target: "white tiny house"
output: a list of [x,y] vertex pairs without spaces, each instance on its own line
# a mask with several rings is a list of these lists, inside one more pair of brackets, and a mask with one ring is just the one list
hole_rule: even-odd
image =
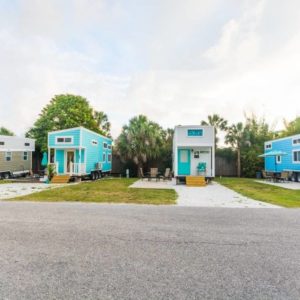
[[187,176],[203,176],[206,178],[211,178],[215,177],[215,130],[213,126],[186,125],[184,126],[179,125],[175,127],[174,131],[173,146],[173,166],[174,176],[177,178],[184,178]]

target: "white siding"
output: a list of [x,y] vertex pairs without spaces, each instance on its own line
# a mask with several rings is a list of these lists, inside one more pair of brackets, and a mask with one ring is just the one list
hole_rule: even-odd
[[[12,151],[26,151],[31,152],[35,150],[35,141],[34,139],[24,138],[13,136],[6,136],[0,135],[0,150],[1,152]],[[3,146],[1,142],[5,142]],[[29,146],[25,146],[28,142]]]

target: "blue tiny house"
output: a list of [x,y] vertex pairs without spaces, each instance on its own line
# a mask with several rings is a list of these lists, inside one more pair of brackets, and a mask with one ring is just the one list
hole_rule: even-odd
[[63,130],[48,132],[48,159],[49,163],[55,164],[57,174],[60,175],[81,176],[85,176],[89,175],[93,179],[99,178],[102,175],[111,171],[112,163],[112,140],[109,138],[82,127],[75,128],[71,128]]
[[265,157],[265,170],[268,172],[281,172],[286,171],[290,173],[293,180],[298,181],[300,178],[300,134],[291,136],[277,139],[265,142],[264,146],[264,150],[265,154],[269,153],[272,151],[280,151],[284,152],[284,155]]

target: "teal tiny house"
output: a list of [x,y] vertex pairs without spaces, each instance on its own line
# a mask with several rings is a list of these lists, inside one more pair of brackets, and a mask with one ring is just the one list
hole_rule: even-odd
[[112,140],[109,138],[82,127],[68,129],[50,132],[48,134],[48,162],[55,165],[57,175],[84,176],[90,175],[92,179],[98,178],[102,175],[111,171],[112,161]]

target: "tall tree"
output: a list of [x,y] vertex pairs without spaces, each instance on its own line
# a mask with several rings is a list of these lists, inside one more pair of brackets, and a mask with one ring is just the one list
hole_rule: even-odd
[[14,133],[8,129],[4,127],[0,127],[0,135],[13,136],[14,136]]
[[289,122],[286,120],[284,120],[284,124],[285,128],[281,133],[281,135],[282,137],[289,136],[297,134],[300,134],[300,117],[298,116],[293,120]]
[[123,160],[132,160],[138,168],[138,173],[140,176],[140,170],[147,161],[148,160],[157,158],[160,154],[162,150],[163,142],[163,130],[156,122],[150,121],[145,115],[140,115],[135,117],[130,120],[128,125],[123,126],[122,131],[116,142],[116,146],[117,152]]
[[49,131],[59,130],[81,126],[99,133],[105,135],[106,131],[102,130],[99,126],[101,122],[95,118],[94,112],[88,101],[84,98],[80,96],[68,94],[64,94],[58,95],[51,99],[50,103],[43,108],[33,127],[27,132],[27,136],[36,139],[37,146],[43,151],[47,151],[47,135]]
[[215,130],[215,148],[217,148],[219,139],[218,135],[218,131],[220,130],[222,131],[226,131],[228,122],[217,114],[213,114],[208,116],[208,120],[206,122],[205,120],[201,121],[201,125],[207,125],[214,126]]
[[98,128],[104,133],[105,133],[106,136],[110,136],[111,123],[109,122],[107,114],[101,111],[94,111],[94,117],[97,123]]
[[225,143],[228,144],[237,151],[237,174],[239,178],[241,175],[241,149],[243,141],[244,135],[244,128],[243,123],[239,122],[239,123],[231,125],[227,130],[227,132],[225,138]]

